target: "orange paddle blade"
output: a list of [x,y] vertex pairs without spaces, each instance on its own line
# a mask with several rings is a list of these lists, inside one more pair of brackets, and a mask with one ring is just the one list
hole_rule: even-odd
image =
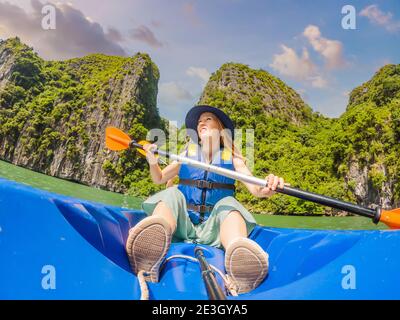
[[117,151],[124,150],[128,148],[131,141],[130,137],[122,131],[120,129],[113,127],[107,127],[106,130],[106,145],[110,150]]
[[382,210],[381,214],[380,221],[384,223],[392,229],[400,229],[400,208],[396,208],[398,209],[388,210]]

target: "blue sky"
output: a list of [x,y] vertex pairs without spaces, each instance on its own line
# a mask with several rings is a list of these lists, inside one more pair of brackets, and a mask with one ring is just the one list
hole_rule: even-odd
[[[209,75],[220,67],[223,63],[232,61],[247,64],[254,68],[262,68],[277,76],[299,92],[312,109],[335,118],[345,111],[348,98],[347,94],[355,87],[366,81],[383,65],[389,63],[400,63],[400,2],[396,0],[386,1],[313,1],[209,0],[195,1],[173,0],[165,1],[125,0],[109,1],[81,0],[59,1],[53,3],[57,10],[56,30],[44,30],[40,28],[41,8],[45,3],[38,0],[21,0],[7,1],[0,0],[0,38],[16,35],[33,47],[44,57],[50,59],[63,59],[87,54],[94,51],[109,54],[133,55],[136,51],[147,52],[158,66],[161,74],[159,85],[158,107],[161,115],[182,124],[186,111],[197,102]],[[356,30],[346,30],[342,28],[342,7],[349,4],[354,6],[356,13]]]

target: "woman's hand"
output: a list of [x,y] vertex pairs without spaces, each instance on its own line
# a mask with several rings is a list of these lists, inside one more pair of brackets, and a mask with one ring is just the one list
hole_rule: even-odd
[[[271,174],[265,178],[268,180],[268,185],[264,187],[261,187],[257,185],[245,182],[243,182],[252,195],[259,197],[269,197],[276,193],[275,191],[277,187],[282,188],[286,185],[290,184],[284,182],[283,178],[278,177]],[[246,165],[243,159],[238,157],[233,157],[233,163],[236,171],[240,173],[245,175],[252,176],[252,173]]]
[[146,158],[147,160],[150,165],[158,164],[158,161],[154,153],[157,149],[157,145],[148,143],[143,146],[143,148],[146,153]]
[[261,188],[258,194],[259,197],[269,197],[275,194],[276,193],[275,191],[277,187],[282,188],[284,188],[285,183],[283,178],[271,174],[266,177],[266,179],[268,183],[266,187],[261,187]]

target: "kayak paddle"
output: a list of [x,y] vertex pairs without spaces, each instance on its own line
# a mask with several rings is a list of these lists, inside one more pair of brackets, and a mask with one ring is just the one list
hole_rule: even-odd
[[[342,210],[362,216],[371,218],[376,225],[379,222],[384,223],[392,229],[400,229],[400,208],[389,210],[384,210],[379,207],[375,209],[365,207],[326,196],[292,187],[288,186],[284,186],[284,188],[278,188],[274,191],[281,193],[337,209]],[[265,187],[268,183],[267,180],[242,174],[235,171],[215,166],[174,154],[166,152],[162,150],[156,150],[155,153],[159,155],[173,160],[182,163],[237,180]],[[119,151],[131,148],[135,148],[143,153],[143,145],[130,138],[126,133],[114,127],[107,127],[106,132],[106,145],[110,150]]]

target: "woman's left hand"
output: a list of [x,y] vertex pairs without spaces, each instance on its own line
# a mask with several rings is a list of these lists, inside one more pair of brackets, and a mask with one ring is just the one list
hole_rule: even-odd
[[271,174],[267,176],[266,179],[268,182],[267,186],[261,188],[259,193],[259,197],[269,197],[275,194],[277,192],[275,191],[277,187],[282,188],[284,188],[285,183],[283,178]]

